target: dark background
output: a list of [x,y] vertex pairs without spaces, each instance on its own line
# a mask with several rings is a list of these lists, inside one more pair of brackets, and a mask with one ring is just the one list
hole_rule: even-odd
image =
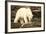
[[[39,6],[21,6],[11,5],[11,28],[20,28],[21,24],[22,23],[14,23],[15,16],[18,9],[24,7],[26,7],[24,8],[30,7],[31,11],[32,9],[33,16],[32,20],[32,24],[27,24],[22,27],[22,28],[26,28],[37,27],[41,27],[41,7]],[[39,11],[34,11],[37,10]],[[31,27],[31,25],[32,25],[32,26]]]

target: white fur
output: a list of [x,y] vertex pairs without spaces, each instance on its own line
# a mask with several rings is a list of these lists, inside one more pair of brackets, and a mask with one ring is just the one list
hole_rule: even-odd
[[[14,19],[14,23],[18,23],[17,22],[20,17],[23,18],[24,18],[25,24],[30,23],[28,22],[26,17],[28,17],[29,21],[31,20],[33,16],[32,12],[30,8],[21,8],[19,9],[18,10],[16,14],[16,18]],[[24,25],[24,23],[22,22],[20,23]]]

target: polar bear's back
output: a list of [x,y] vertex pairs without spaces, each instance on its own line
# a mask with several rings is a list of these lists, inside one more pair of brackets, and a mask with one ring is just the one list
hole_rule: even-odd
[[18,9],[18,10],[16,14],[16,16],[25,17],[23,16],[28,16],[32,17],[32,15],[33,17],[32,12],[30,8],[22,8]]
[[25,16],[26,14],[26,8],[21,8],[17,11],[16,15],[19,16]]

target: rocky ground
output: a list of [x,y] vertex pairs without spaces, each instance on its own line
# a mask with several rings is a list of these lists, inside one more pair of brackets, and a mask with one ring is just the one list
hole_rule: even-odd
[[41,27],[41,21],[39,17],[39,19],[37,18],[33,19],[32,20],[32,24],[26,24],[22,27],[21,26],[21,24],[22,23],[10,23],[12,24],[11,27],[12,28],[20,28],[21,27],[21,28],[26,28],[37,27]]

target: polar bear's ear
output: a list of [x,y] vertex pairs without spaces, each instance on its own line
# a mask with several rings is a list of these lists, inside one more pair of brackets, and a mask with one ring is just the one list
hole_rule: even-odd
[[30,12],[32,12],[30,8],[28,8],[26,9]]
[[27,8],[27,10],[32,10],[29,8]]

